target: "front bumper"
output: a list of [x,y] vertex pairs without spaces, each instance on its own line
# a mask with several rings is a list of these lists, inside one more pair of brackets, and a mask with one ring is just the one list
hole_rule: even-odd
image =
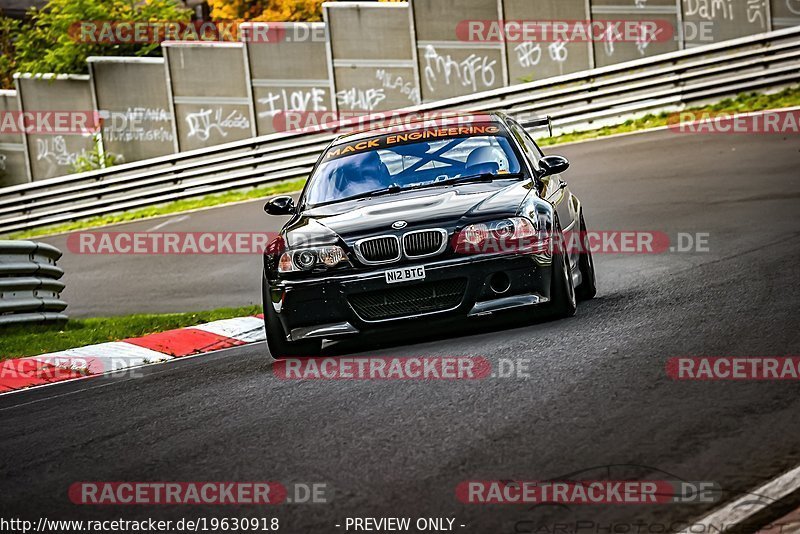
[[[402,265],[389,265],[366,272],[332,275],[304,280],[274,280],[265,284],[264,305],[270,306],[279,319],[288,340],[294,341],[311,338],[329,338],[369,331],[408,326],[415,321],[428,321],[435,319],[482,316],[514,308],[549,302],[552,258],[545,255],[518,254],[514,255],[501,255],[463,256],[432,262],[421,261]],[[424,264],[426,275],[425,280],[388,284],[384,273],[388,270]],[[451,288],[449,299],[436,309],[431,309],[431,299],[422,299],[418,296],[443,284]],[[367,316],[363,308],[353,304],[362,301],[366,295],[373,304],[377,300],[379,310],[400,310],[390,317]],[[400,308],[389,302],[383,307],[380,302],[383,294],[396,296],[407,291],[408,295]],[[414,307],[412,299],[419,299],[419,310],[409,309]],[[506,284],[497,284],[498,277],[505,282],[507,276],[508,287],[502,292]]]

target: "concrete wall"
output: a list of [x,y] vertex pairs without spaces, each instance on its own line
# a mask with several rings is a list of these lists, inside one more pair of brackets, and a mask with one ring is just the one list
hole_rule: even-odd
[[309,114],[309,122],[315,118],[324,119],[325,113],[334,110],[333,94],[329,76],[327,57],[327,29],[325,23],[251,23],[243,26],[241,36],[244,46],[256,118],[257,134],[262,135],[288,129],[285,111],[302,112]]
[[339,111],[360,113],[391,110],[420,104],[419,79],[412,40],[408,3],[335,2],[323,4],[324,15],[329,31],[328,54],[332,85]]
[[167,75],[167,85],[173,107],[177,141],[176,150],[185,151],[249,138],[256,134],[254,113],[245,63],[243,43],[163,42],[163,46]]
[[800,0],[771,0],[770,8],[770,12],[773,28],[775,30],[797,25],[800,25]]
[[[23,134],[0,130],[0,187],[29,182],[25,159],[23,140]],[[13,118],[18,117],[19,107],[16,90],[1,90],[0,95],[0,114],[10,113]]]
[[481,42],[469,39],[464,33],[464,21],[503,20],[503,9],[501,0],[415,0],[411,6],[412,24],[416,46],[423,102],[428,102],[503,87],[508,84],[508,72],[504,44],[499,41]]
[[657,19],[667,21],[674,31],[674,35],[670,36],[663,31],[659,33],[659,38],[664,40],[651,41],[645,40],[639,42],[627,41],[616,41],[612,38],[601,42],[593,43],[595,66],[601,67],[613,64],[676,51],[681,48],[680,28],[679,7],[678,0],[647,0],[643,2],[635,0],[591,0],[591,20],[608,21],[640,21]]
[[[551,42],[510,41],[505,44],[508,63],[510,84],[514,84],[526,81],[533,81],[593,68],[593,45],[589,42],[571,42],[567,43]],[[504,20],[509,21],[538,20],[590,20],[589,3],[577,1],[567,2],[560,0],[503,0]]]
[[[715,41],[730,39],[771,30],[769,7],[770,0],[728,0],[712,2],[693,0],[682,0],[682,14],[684,22],[692,24],[700,24],[704,22],[713,22],[709,27]],[[705,44],[697,35],[694,39],[687,35],[686,47],[698,46]]]
[[158,58],[90,57],[88,61],[95,108],[102,119],[102,138],[105,151],[116,155],[119,162],[130,162],[170,154],[175,151],[174,127],[166,80],[164,59]]
[[[80,75],[46,75],[38,76],[22,75],[16,77],[17,92],[21,110],[37,112],[62,111],[85,113],[90,113],[94,110],[88,76]],[[39,180],[70,174],[78,158],[95,148],[95,137],[91,131],[78,132],[59,134],[27,133],[23,135],[29,174],[32,180]]]

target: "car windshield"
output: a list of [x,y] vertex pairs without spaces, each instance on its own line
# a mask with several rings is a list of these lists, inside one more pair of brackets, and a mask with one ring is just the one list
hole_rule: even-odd
[[[408,142],[409,138],[424,139],[426,132],[422,131],[414,135],[404,134],[388,135],[331,147],[323,157],[323,163],[319,165],[308,186],[305,201],[310,205],[329,203],[356,197],[368,196],[372,193],[391,192],[426,186],[434,186],[438,183],[466,177],[516,175],[521,172],[520,164],[507,138],[502,135],[486,135],[437,138],[420,141]],[[499,133],[499,127],[490,127],[494,133]]]

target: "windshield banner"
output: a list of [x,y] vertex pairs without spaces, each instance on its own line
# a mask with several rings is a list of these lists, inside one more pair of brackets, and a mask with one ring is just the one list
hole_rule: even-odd
[[380,136],[373,138],[345,144],[330,149],[325,155],[325,160],[329,161],[350,155],[371,150],[385,149],[394,146],[428,140],[439,140],[451,138],[491,135],[498,135],[501,131],[500,126],[487,124],[485,125],[472,125],[455,127],[426,129]]

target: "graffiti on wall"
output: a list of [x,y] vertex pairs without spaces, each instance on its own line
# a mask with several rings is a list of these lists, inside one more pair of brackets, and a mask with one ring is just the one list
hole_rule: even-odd
[[130,107],[123,112],[100,113],[104,120],[103,125],[103,135],[106,140],[116,142],[173,142],[173,135],[171,124],[171,113],[164,108]]
[[320,112],[328,110],[325,94],[325,90],[318,88],[311,88],[309,89],[285,90],[285,89],[275,92],[270,92],[264,97],[258,99],[257,102],[262,110],[258,112],[258,118],[271,118],[284,111],[313,112]]
[[403,76],[393,74],[383,69],[376,70],[376,77],[380,82],[382,89],[390,91],[398,91],[409,100],[412,104],[416,105],[420,104],[420,93],[414,82],[410,80],[406,80]]
[[336,96],[338,105],[342,109],[361,111],[373,111],[377,109],[378,105],[386,99],[386,95],[383,88],[375,88],[363,89],[351,88],[337,92]]
[[196,138],[202,141],[208,140],[215,132],[222,137],[227,137],[231,130],[251,130],[250,120],[238,110],[234,110],[226,114],[220,106],[216,108],[204,108],[197,112],[187,114],[185,118],[187,124],[189,128],[187,135],[188,138]]
[[[736,22],[736,9],[741,6],[742,0],[683,0],[684,17],[689,18],[695,18],[706,21]],[[746,22],[751,25],[756,26],[758,30],[764,31],[769,27],[766,18],[768,0],[746,0]],[[787,0],[789,7],[793,3],[798,4],[797,0]]]
[[[541,62],[543,58],[543,52],[541,43],[529,41],[525,41],[514,47],[516,61],[522,68],[530,68],[538,66]],[[567,43],[562,41],[558,41],[549,44],[547,47],[549,59],[556,63],[562,63],[566,62],[569,56],[569,51],[567,47]]]
[[58,135],[45,138],[40,138],[36,139],[36,143],[35,160],[46,164],[48,168],[48,174],[54,174],[55,170],[60,167],[72,167],[80,157],[85,156],[85,150],[75,151],[70,151],[64,136]]
[[425,61],[424,76],[426,86],[431,92],[435,92],[437,84],[441,83],[447,86],[455,84],[477,91],[493,87],[497,81],[496,65],[497,61],[484,56],[472,54],[460,61],[455,60],[448,54],[440,54],[432,44],[425,47],[424,56]]

